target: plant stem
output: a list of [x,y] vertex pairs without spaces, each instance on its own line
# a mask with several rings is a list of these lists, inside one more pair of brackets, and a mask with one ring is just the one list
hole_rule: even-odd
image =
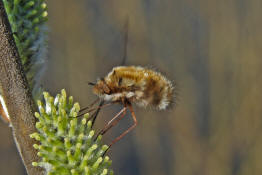
[[23,69],[16,46],[12,36],[12,33],[4,7],[2,0],[0,0],[0,91],[5,101],[8,111],[15,141],[18,149],[22,158],[24,164],[29,175],[41,175],[45,173],[42,168],[32,166],[32,162],[38,161],[37,152],[33,147],[35,141],[28,136],[32,133],[36,132],[35,125],[35,119],[33,115],[36,108],[32,98],[26,78]]

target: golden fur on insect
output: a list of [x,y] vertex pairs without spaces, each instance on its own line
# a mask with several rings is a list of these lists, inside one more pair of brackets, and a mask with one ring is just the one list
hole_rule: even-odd
[[174,87],[171,82],[158,72],[138,66],[120,66],[113,68],[113,69],[106,77],[101,79],[94,85],[93,92],[105,100],[115,102],[120,101],[127,100],[140,106],[144,107],[148,106],[152,106],[160,110],[163,110],[170,106],[171,103],[174,103],[175,98],[174,95]]

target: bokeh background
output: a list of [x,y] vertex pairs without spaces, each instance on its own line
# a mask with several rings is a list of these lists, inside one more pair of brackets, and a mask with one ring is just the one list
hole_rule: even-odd
[[[163,73],[170,79],[177,83],[178,100],[176,108],[165,112],[159,112],[154,110],[135,108],[138,121],[138,127],[113,147],[109,154],[113,162],[112,166],[116,174],[135,175],[262,175],[262,96],[261,92],[262,86],[261,76],[262,68],[262,0],[222,0],[218,1],[206,0],[67,0],[47,1],[49,12],[49,53],[46,70],[41,81],[44,88],[54,94],[64,88],[83,106],[90,104],[95,98],[87,82],[105,76],[113,67],[121,64],[124,47],[124,23],[129,19],[127,59],[127,65],[140,65],[153,68]],[[0,174],[19,175],[25,172],[15,147],[10,128],[0,121]],[[102,128],[111,117],[120,110],[121,106],[116,105],[102,110],[95,125],[96,129]],[[104,136],[104,142],[108,143],[133,123],[130,116]]]

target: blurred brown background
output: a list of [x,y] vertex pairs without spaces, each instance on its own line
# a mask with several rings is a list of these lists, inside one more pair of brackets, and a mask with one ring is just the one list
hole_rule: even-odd
[[[112,165],[116,175],[255,175],[262,175],[262,108],[261,82],[262,66],[262,0],[222,0],[218,1],[202,0],[79,0],[56,0],[48,1],[50,34],[48,65],[42,83],[45,89],[55,94],[63,88],[84,106],[96,99],[86,81],[95,81],[98,77],[102,77],[114,67],[120,64],[124,46],[123,39],[124,34],[123,27],[128,15],[129,21],[129,33],[127,65],[139,65],[152,67],[162,72],[178,84],[179,100],[176,109],[165,112],[159,112],[146,109],[135,108],[138,121],[138,127],[122,140],[113,146],[109,154],[113,161]],[[0,127],[0,174],[25,174],[11,135],[10,128],[1,122]],[[133,123],[131,117],[127,117],[120,124],[105,135],[104,140],[106,144]],[[100,115],[95,126],[96,130],[102,127],[121,107],[117,106],[105,109]]]

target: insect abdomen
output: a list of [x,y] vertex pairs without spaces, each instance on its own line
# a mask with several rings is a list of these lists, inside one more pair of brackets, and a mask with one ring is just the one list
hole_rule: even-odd
[[[161,75],[159,74],[157,75],[152,76],[154,77],[150,77],[145,81],[147,81],[145,84],[144,94],[142,98],[142,99],[147,102],[143,104],[146,104],[152,106],[158,109],[163,110],[167,108],[173,100],[173,88],[171,83]],[[156,77],[153,76],[158,76]]]

